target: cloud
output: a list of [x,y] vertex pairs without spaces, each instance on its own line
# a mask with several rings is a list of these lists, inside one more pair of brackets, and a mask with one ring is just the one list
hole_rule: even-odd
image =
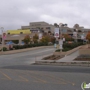
[[72,27],[77,23],[81,25],[79,26],[83,26],[87,28],[90,28],[89,23],[90,25],[89,17],[90,19],[90,14],[89,9],[90,11],[90,4],[89,6],[90,0],[2,0],[2,1],[0,0],[1,1],[0,6],[0,27],[4,26],[5,30],[12,29],[17,29],[21,28],[21,26],[25,25],[29,25],[29,22],[40,21],[45,21],[52,24],[57,23],[66,23],[71,27]]

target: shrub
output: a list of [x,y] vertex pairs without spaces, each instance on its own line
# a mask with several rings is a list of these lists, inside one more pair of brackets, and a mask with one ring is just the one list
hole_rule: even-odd
[[[3,47],[3,51],[7,51],[7,48],[5,47]],[[1,50],[2,52],[2,49]]]
[[23,41],[24,41],[27,45],[31,40],[29,36],[30,35],[26,35]]

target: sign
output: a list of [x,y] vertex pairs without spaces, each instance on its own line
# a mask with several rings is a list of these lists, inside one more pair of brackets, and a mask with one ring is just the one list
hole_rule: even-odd
[[63,38],[63,41],[65,41],[65,38]]
[[59,45],[63,45],[63,40],[61,38],[59,41]]
[[42,39],[42,35],[43,34],[39,33],[39,39]]
[[76,37],[77,37],[77,32],[73,32],[73,36]]
[[82,40],[85,39],[85,38],[82,34],[81,37]]
[[60,49],[63,49],[62,45],[60,45]]
[[59,28],[55,28],[55,37],[59,37]]
[[3,33],[3,34],[2,38],[5,39],[6,37],[6,33]]

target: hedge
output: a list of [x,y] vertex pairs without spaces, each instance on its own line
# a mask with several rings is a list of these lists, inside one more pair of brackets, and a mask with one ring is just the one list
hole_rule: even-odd
[[47,46],[49,44],[45,43],[36,43],[34,44],[22,45],[14,45],[13,48],[16,49],[21,49],[34,47],[41,46]]

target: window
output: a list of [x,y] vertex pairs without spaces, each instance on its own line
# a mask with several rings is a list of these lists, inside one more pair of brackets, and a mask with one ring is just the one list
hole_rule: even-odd
[[65,29],[63,29],[62,32],[65,33],[68,31]]
[[46,27],[46,29],[52,29],[50,27]]

